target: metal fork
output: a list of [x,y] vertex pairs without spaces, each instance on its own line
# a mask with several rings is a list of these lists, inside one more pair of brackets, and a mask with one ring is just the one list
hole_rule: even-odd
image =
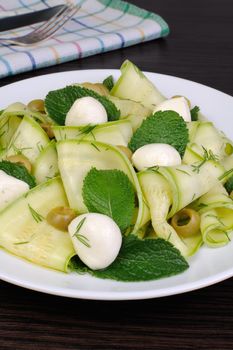
[[62,27],[63,27],[65,23],[73,17],[79,9],[81,7],[70,3],[66,5],[56,14],[47,21],[37,28],[31,32],[25,35],[17,37],[4,37],[0,38],[0,43],[5,42],[21,46],[33,45],[38,43],[49,38]]

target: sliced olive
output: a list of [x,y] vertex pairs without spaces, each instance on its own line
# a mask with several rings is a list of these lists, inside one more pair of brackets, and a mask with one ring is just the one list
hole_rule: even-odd
[[47,134],[50,139],[54,138],[55,137],[52,127],[52,125],[48,123],[41,123],[40,125]]
[[173,216],[171,220],[171,224],[177,233],[185,237],[191,236],[199,232],[200,226],[200,218],[199,214],[195,210],[188,208],[184,208]]
[[27,169],[29,173],[31,173],[32,167],[32,166],[28,158],[21,154],[16,154],[18,155],[12,155],[7,157],[6,160],[10,162],[15,163],[22,165]]
[[40,99],[37,99],[30,101],[27,106],[32,112],[37,112],[44,113],[45,111],[45,109],[44,100]]
[[131,162],[132,155],[132,152],[128,147],[121,145],[117,145],[117,146],[127,157]]
[[60,206],[62,207],[56,207],[51,210],[47,215],[46,219],[49,224],[58,229],[63,231],[67,231],[68,230],[68,226],[70,223],[77,215],[74,210],[68,207],[64,207]]

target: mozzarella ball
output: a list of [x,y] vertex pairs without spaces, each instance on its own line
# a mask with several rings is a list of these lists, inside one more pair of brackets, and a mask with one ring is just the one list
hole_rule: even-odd
[[25,193],[29,191],[29,185],[25,182],[7,174],[4,171],[0,170],[0,210],[4,208],[9,204]]
[[107,122],[108,120],[106,111],[102,104],[96,99],[92,97],[83,97],[78,99],[77,99],[73,104],[66,116],[65,125],[68,126],[77,126],[91,124],[99,124]]
[[97,213],[86,213],[75,218],[68,226],[68,231],[72,240],[75,251],[84,264],[93,270],[103,269],[110,265],[116,258],[119,252],[122,242],[122,236],[119,228],[113,219],[105,215]]
[[132,161],[137,170],[143,170],[150,167],[157,166],[175,166],[181,164],[181,159],[180,155],[177,150],[173,147],[167,144],[157,143],[152,144],[148,144],[141,147],[135,151],[132,157]]
[[191,115],[189,107],[187,100],[183,97],[175,97],[177,98],[172,98],[164,101],[158,105],[157,105],[153,111],[153,113],[160,111],[172,110],[178,113],[184,120],[184,121],[189,122],[191,121]]

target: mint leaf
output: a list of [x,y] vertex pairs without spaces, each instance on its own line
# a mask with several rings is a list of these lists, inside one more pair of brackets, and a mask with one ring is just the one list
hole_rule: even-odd
[[233,191],[233,174],[227,181],[224,186],[225,186],[226,189],[229,194]]
[[0,162],[0,169],[9,175],[14,177],[25,182],[29,185],[30,188],[32,188],[36,186],[35,178],[30,174],[24,166],[19,164],[20,163],[14,163],[7,161],[4,160]]
[[198,119],[198,113],[200,110],[201,109],[197,106],[194,107],[190,110],[191,118],[192,121],[197,121]]
[[128,236],[123,238],[123,243],[119,254],[115,261],[110,266],[103,270],[98,270],[92,271],[81,262],[78,257],[73,258],[70,263],[70,269],[79,273],[83,273],[87,272],[97,277],[129,282],[154,280],[178,274],[186,270],[189,266],[187,262],[176,248],[169,242],[159,238],[157,239],[148,239],[142,240],[133,235]]
[[114,80],[112,75],[108,76],[105,80],[104,78],[103,84],[109,91],[113,88],[114,84]]
[[131,225],[134,212],[134,189],[132,184],[126,174],[119,170],[97,170],[96,168],[92,168],[85,177],[83,184],[83,196],[84,202],[90,213],[91,212],[95,212],[107,215],[114,220],[122,231],[126,230]]
[[163,143],[168,144],[172,146],[180,153],[181,157],[183,156],[188,142],[189,138],[188,130],[185,122],[179,114],[174,111],[159,111],[145,119],[140,127],[136,131],[132,137],[128,145],[130,149],[134,152],[139,148],[147,144],[156,143]]
[[120,115],[120,111],[116,107],[107,97],[100,95],[94,91],[80,86],[68,86],[64,88],[52,91],[48,93],[45,99],[45,107],[49,115],[54,121],[60,125],[64,125],[66,116],[71,107],[76,100],[83,97],[89,96],[94,98],[98,100],[103,106],[106,110],[108,116],[108,120],[111,121],[118,120]]

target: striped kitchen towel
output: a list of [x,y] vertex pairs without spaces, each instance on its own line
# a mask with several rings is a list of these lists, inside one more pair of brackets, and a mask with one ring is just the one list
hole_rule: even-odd
[[[169,28],[167,24],[159,15],[149,12],[129,3],[119,0],[76,0],[77,4],[81,3],[81,8],[72,20],[68,22],[62,29],[49,39],[36,45],[28,47],[20,47],[0,42],[0,78],[31,70],[54,65],[65,62],[78,59],[92,55],[133,45],[165,36],[169,33]],[[0,18],[17,14],[25,13],[65,3],[64,1],[56,0],[12,0],[8,1],[4,0],[0,0]],[[20,36],[27,33],[39,25],[35,24],[25,27],[0,33],[1,36]]]

